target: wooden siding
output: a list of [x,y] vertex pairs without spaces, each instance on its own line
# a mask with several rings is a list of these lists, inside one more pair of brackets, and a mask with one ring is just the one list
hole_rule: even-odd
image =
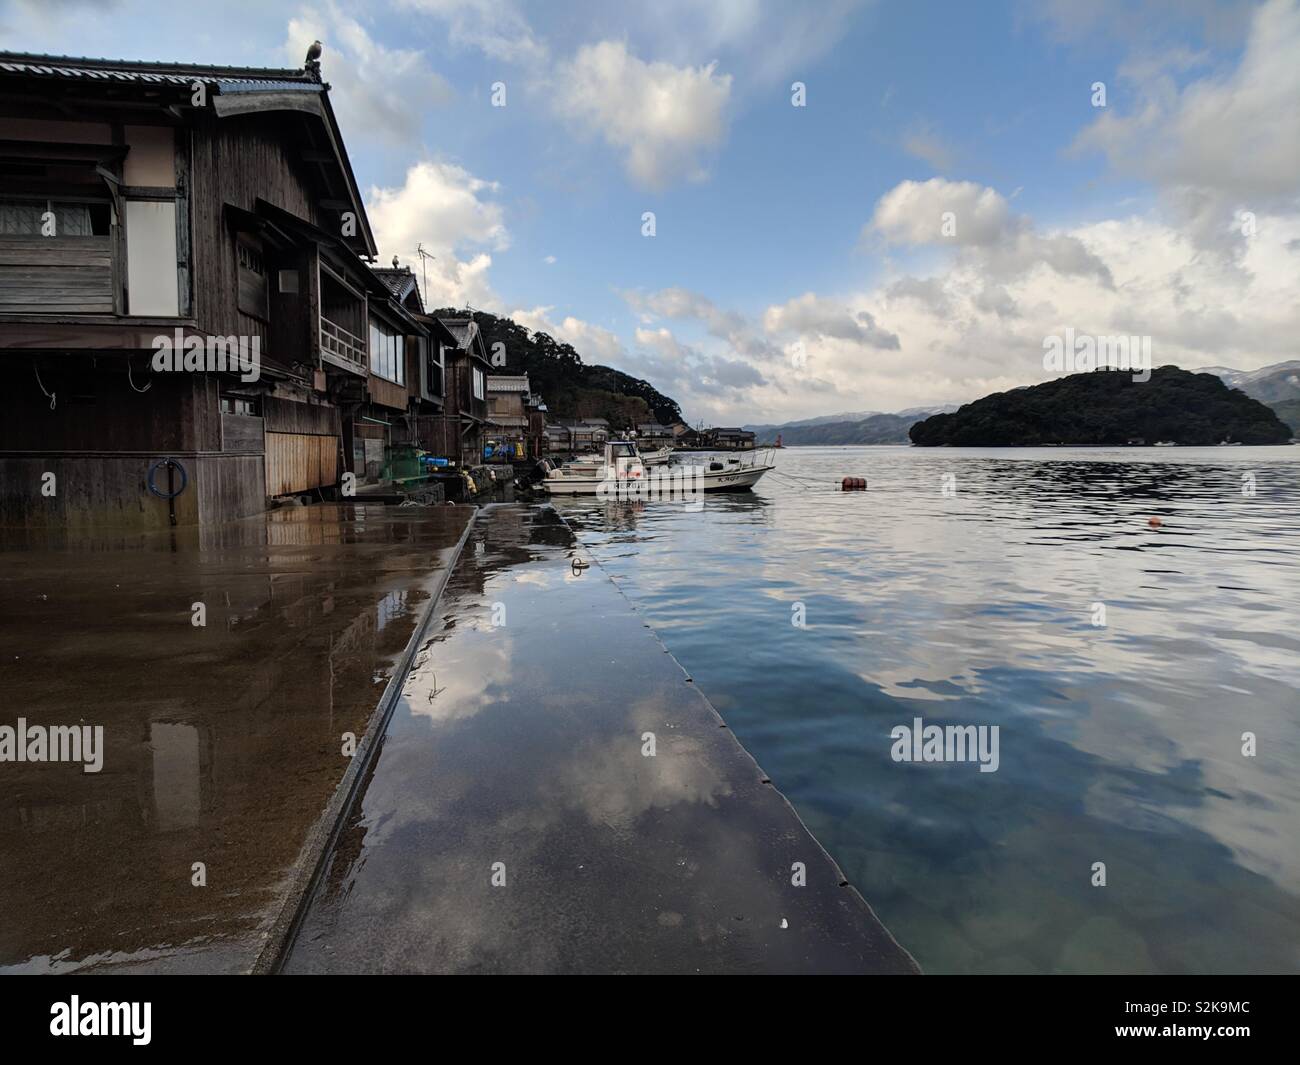
[[[137,354],[132,360],[136,388],[148,386],[144,393],[132,388],[126,372],[126,356],[99,357],[97,366],[88,356],[42,357],[39,361],[40,383],[34,365],[25,359],[10,362],[12,375],[5,389],[0,390],[0,449],[31,452],[86,451],[94,452],[220,450],[216,408],[216,381],[209,384],[198,374],[150,372],[147,355]],[[40,388],[56,395],[54,409]]]
[[400,410],[406,410],[409,394],[407,385],[399,385],[372,374],[368,378],[368,385],[371,401],[383,406]]
[[261,455],[196,456],[192,461],[191,488],[197,495],[200,522],[208,523],[252,516],[265,511],[267,494],[264,478],[264,463]]
[[459,461],[461,448],[461,423],[458,416],[431,415],[415,418],[418,446],[437,456]]
[[[322,221],[307,169],[287,146],[282,116],[254,115],[217,120],[214,116],[200,115],[193,133],[191,155],[194,267],[195,278],[194,311],[199,328],[218,335],[258,335],[269,341],[265,324],[238,311],[238,270],[235,236],[226,219],[225,203],[255,213],[257,199],[263,199],[314,225]],[[307,355],[308,337],[272,329],[277,349],[292,343],[292,350],[263,350],[264,357],[282,364],[302,360]],[[298,294],[278,294],[272,274],[272,317],[309,298],[307,286],[300,284]],[[267,269],[302,268],[302,261],[282,264],[271,255]]]
[[333,485],[337,483],[338,440],[331,436],[290,433],[266,432],[266,493],[271,496],[290,494]]
[[264,423],[263,418],[240,414],[226,413],[221,415],[222,429],[222,451],[227,452],[240,452],[249,451],[262,452],[264,448]]
[[319,404],[308,404],[270,396],[263,398],[263,414],[268,432],[292,433],[337,436],[341,433],[339,409],[335,407]]
[[43,238],[0,236],[0,311],[70,314],[75,313],[109,313],[113,312],[112,238],[108,236]]
[[[59,455],[26,456],[6,455],[0,460],[0,526],[36,529],[83,529],[91,526],[143,530],[170,528],[171,506],[147,489],[148,471],[161,456],[145,453],[110,455],[99,453],[67,453]],[[172,452],[187,472],[187,485],[174,501],[177,525],[184,526],[251,516],[264,510],[266,494],[260,455],[196,455],[184,452]],[[40,489],[45,473],[55,474],[58,494],[47,498]]]

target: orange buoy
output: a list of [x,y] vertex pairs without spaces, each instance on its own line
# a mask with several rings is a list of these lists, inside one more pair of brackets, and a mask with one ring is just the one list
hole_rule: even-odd
[[1158,517],[1150,517],[1148,521],[1149,526],[1153,528],[1157,528],[1161,526],[1163,521]]

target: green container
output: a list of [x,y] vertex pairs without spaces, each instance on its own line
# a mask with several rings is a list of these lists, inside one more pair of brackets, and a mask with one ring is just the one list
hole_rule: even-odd
[[416,446],[408,444],[399,444],[386,447],[384,475],[385,479],[397,483],[415,483],[430,480],[428,468],[421,464],[420,458],[425,452]]

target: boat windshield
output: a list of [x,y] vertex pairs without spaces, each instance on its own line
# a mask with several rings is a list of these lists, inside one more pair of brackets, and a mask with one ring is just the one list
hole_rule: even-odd
[[610,452],[612,458],[627,458],[634,457],[636,453],[634,445],[628,442],[610,443]]

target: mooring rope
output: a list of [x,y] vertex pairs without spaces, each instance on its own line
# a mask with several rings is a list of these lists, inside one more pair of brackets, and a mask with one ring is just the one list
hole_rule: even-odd
[[819,489],[836,489],[841,482],[834,480],[827,480],[812,478],[803,478],[783,472],[777,469],[768,471],[773,475],[782,478],[793,486],[808,491]]
[[128,373],[128,382],[134,391],[141,393],[147,392],[152,386],[152,380],[143,388],[140,388],[134,385],[132,374],[132,367],[129,355],[127,359]]
[[33,367],[38,385],[45,396],[50,399],[50,406],[49,408],[52,412],[56,406],[56,393],[47,391],[44,386],[39,373],[39,366],[33,362]]

